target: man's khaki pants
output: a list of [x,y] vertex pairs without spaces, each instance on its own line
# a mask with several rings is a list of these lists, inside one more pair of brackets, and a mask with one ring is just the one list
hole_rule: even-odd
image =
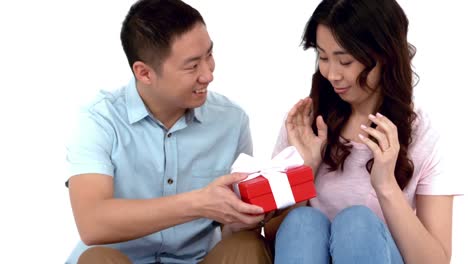
[[[250,264],[269,264],[273,262],[271,253],[263,237],[260,233],[253,231],[241,231],[233,234],[229,237],[222,240],[207,254],[201,264],[241,264],[245,263]],[[131,263],[129,258],[119,251],[111,248],[98,246],[90,248],[83,253],[78,260],[78,264],[127,264]]]

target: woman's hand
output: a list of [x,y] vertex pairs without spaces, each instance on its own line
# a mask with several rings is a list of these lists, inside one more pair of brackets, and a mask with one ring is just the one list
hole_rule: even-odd
[[322,116],[318,116],[316,122],[318,130],[318,135],[315,135],[311,126],[311,119],[310,115],[311,111],[312,99],[309,97],[301,100],[295,104],[288,114],[286,125],[289,144],[293,145],[299,152],[304,160],[304,164],[310,166],[315,172],[322,161],[321,152],[327,140],[327,126],[323,120]]
[[371,172],[371,184],[375,190],[382,190],[391,184],[394,184],[396,180],[394,175],[396,163],[400,147],[397,128],[388,118],[377,112],[377,116],[369,115],[369,119],[378,126],[375,129],[361,124],[361,129],[376,139],[378,143],[375,142],[366,137],[361,134],[359,136],[363,142],[373,152],[374,160],[373,166]]

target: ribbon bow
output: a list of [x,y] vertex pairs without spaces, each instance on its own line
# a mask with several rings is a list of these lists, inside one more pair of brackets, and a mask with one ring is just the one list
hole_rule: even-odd
[[[286,172],[289,169],[302,166],[304,162],[302,158],[294,146],[289,146],[279,153],[270,161],[264,162],[246,154],[241,153],[232,166],[231,172],[251,173],[246,179],[242,180],[245,181],[261,176],[265,177],[268,181],[278,209],[285,208],[296,203],[289,182]],[[234,190],[240,198],[238,184],[234,184]]]

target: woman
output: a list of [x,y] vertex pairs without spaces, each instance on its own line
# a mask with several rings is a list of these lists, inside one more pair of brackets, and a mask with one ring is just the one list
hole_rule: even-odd
[[[275,148],[276,153],[288,145],[295,145],[306,163],[316,171],[317,198],[311,200],[308,207],[298,207],[290,211],[281,224],[276,234],[275,251],[275,263],[329,263],[331,258],[334,263],[449,263],[451,255],[451,236],[453,195],[457,194],[452,183],[443,172],[439,140],[426,115],[413,105],[413,75],[410,62],[416,50],[407,42],[408,20],[402,9],[395,0],[324,0],[318,6],[306,26],[303,38],[304,49],[313,48],[318,52],[318,68],[313,77],[310,96],[298,102],[290,111]],[[267,236],[272,232],[267,225],[265,232]]]

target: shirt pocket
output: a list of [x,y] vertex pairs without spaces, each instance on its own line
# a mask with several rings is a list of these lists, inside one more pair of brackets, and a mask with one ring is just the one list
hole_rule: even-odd
[[213,181],[221,176],[225,175],[230,173],[230,168],[225,168],[227,169],[205,170],[207,169],[194,170],[192,176],[192,183],[191,188],[192,190],[199,189],[200,189],[208,185]]

